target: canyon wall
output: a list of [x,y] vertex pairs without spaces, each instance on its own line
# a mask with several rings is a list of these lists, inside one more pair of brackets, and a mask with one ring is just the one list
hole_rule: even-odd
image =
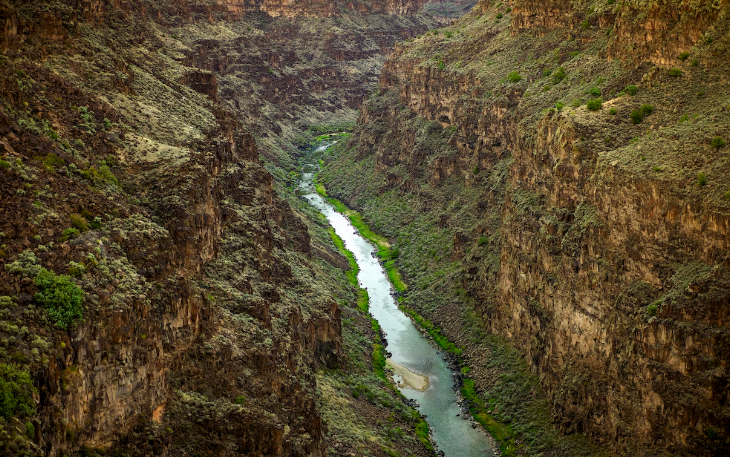
[[[346,282],[347,261],[335,249],[322,222],[267,172],[259,156],[260,150],[294,170],[296,147],[289,140],[313,121],[300,115],[305,108],[312,119],[325,121],[340,111],[352,120],[355,107],[377,78],[378,66],[395,42],[428,28],[431,19],[414,15],[419,3],[365,4],[358,30],[336,31],[319,47],[319,32],[340,20],[328,17],[346,4],[108,1],[12,2],[0,5],[0,98],[4,107],[0,116],[0,388],[5,402],[0,413],[0,450],[6,455],[325,455],[328,446],[346,452],[430,454],[413,431],[417,414],[368,371],[372,363],[367,343],[377,337],[355,306],[356,290]],[[368,38],[360,50],[341,40],[344,33]],[[274,138],[284,125],[290,134],[277,147],[262,140]],[[322,388],[340,403],[336,412],[322,400]],[[323,100],[302,93],[329,91],[331,86],[339,87]],[[388,438],[391,424],[411,441]],[[370,394],[357,400],[351,393],[354,386]],[[271,16],[312,16],[318,19],[275,19]],[[365,72],[352,71],[359,59],[368,64]],[[234,84],[256,89],[237,94]],[[318,81],[312,88],[299,70]],[[306,55],[326,49],[325,57]],[[362,409],[373,421],[363,424]]]
[[[510,367],[497,367],[502,347],[479,331],[478,326],[520,350],[526,367],[540,386],[522,389],[526,397],[544,396],[552,426],[566,436],[588,435],[608,453],[723,455],[728,451],[728,332],[730,196],[727,134],[730,118],[727,84],[728,4],[704,4],[698,9],[680,2],[610,4],[519,1],[492,6],[484,1],[455,25],[402,44],[385,65],[378,92],[363,107],[350,148],[335,154],[325,179],[329,192],[363,212],[376,228],[391,237],[401,253],[397,261],[411,289],[403,303],[435,321],[464,351],[464,358],[494,416],[513,428],[516,446],[526,453],[571,454],[576,450],[534,435],[542,413],[524,412],[509,395]],[[517,419],[519,412],[537,417],[531,425]]]

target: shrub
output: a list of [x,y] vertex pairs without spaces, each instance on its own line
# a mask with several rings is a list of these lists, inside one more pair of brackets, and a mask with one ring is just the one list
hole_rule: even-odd
[[559,84],[561,82],[565,79],[567,75],[564,68],[563,67],[559,67],[557,71],[552,74],[552,81],[553,85]]
[[681,70],[676,68],[673,68],[668,71],[668,75],[672,77],[678,77],[682,76],[682,72]]
[[547,77],[551,75],[552,73],[552,69],[544,69],[542,73],[543,77]]
[[652,169],[656,172],[660,172],[663,170],[660,167],[656,166]]
[[86,271],[86,266],[82,263],[76,263],[78,262],[71,261],[69,264],[69,274],[78,278],[80,278]]
[[483,236],[478,239],[478,246],[481,246],[489,243],[489,238]]
[[451,38],[453,36],[453,32],[449,31],[446,31],[445,34],[446,38]]
[[234,403],[240,405],[244,405],[246,402],[246,398],[243,394],[239,396],[234,400]]
[[584,29],[588,29],[590,26],[590,22],[586,19],[581,22],[581,27]]
[[511,82],[515,83],[521,81],[522,78],[518,71],[514,71],[509,73],[507,79]]
[[642,105],[640,109],[643,116],[645,117],[653,113],[654,108],[653,105],[645,104],[646,105]]
[[562,101],[558,101],[555,106],[558,111],[562,110],[565,105]]
[[73,228],[68,228],[63,231],[61,238],[59,240],[60,242],[64,242],[70,239],[76,238],[80,233],[77,229]]
[[26,430],[26,435],[31,439],[35,439],[35,429],[34,425],[30,422],[26,422],[25,426]]
[[496,19],[501,19],[503,16],[503,14],[501,13],[499,13],[496,15]]
[[82,319],[84,310],[83,305],[84,293],[77,285],[72,282],[70,277],[66,275],[56,275],[42,267],[36,278],[35,283],[39,290],[34,296],[35,300],[43,306],[51,319],[57,327],[65,329],[71,324]]
[[627,93],[632,96],[636,95],[638,91],[638,89],[636,85],[630,85],[625,88],[626,93]]
[[602,100],[599,98],[600,99],[596,99],[588,101],[586,106],[589,110],[593,111],[597,111],[601,109],[602,107]]
[[725,140],[722,137],[719,136],[715,137],[711,140],[711,146],[714,148],[719,148],[717,149],[724,147],[726,144]]
[[683,52],[679,54],[678,58],[682,61],[686,61],[690,55],[690,53],[688,52]]
[[472,171],[474,175],[477,175],[478,174],[480,170],[479,167],[474,167]]
[[595,97],[599,97],[601,94],[601,89],[597,87],[592,87],[587,93]]
[[730,191],[729,191],[724,194],[725,199],[730,200]]
[[698,185],[700,186],[704,186],[707,184],[707,180],[706,175],[702,172],[701,172],[697,175]]
[[647,306],[646,310],[648,315],[652,316],[656,316],[657,312],[657,305],[652,304],[652,305]]
[[441,58],[438,62],[438,69],[440,70],[444,70],[445,68],[445,64]]
[[612,115],[616,115],[617,113],[617,109],[615,108],[611,108],[609,112]]
[[642,115],[640,110],[633,110],[630,115],[630,116],[632,120],[633,124],[640,124],[643,120],[643,115]]
[[74,228],[78,229],[78,231],[83,233],[89,229],[89,225],[87,219],[82,216],[78,214],[70,214],[69,216],[71,224]]
[[97,230],[101,228],[102,224],[102,221],[100,217],[94,217],[94,218],[89,224],[90,227]]
[[29,416],[34,414],[34,401],[32,395],[35,390],[30,375],[26,370],[15,364],[10,364],[0,363],[0,416],[8,419],[15,416],[19,413]]

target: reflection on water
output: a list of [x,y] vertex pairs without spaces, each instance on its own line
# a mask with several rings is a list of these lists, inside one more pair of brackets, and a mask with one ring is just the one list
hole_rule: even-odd
[[312,162],[305,166],[297,193],[325,215],[336,232],[343,240],[347,249],[353,252],[360,268],[358,279],[362,288],[367,288],[370,298],[370,311],[380,324],[388,341],[387,350],[392,353],[392,361],[415,373],[428,377],[428,388],[424,391],[401,387],[402,392],[407,398],[419,401],[419,411],[425,415],[440,450],[448,457],[472,457],[492,455],[492,449],[486,434],[479,428],[474,429],[469,421],[456,416],[463,414],[457,403],[452,374],[442,354],[424,337],[407,316],[398,309],[386,274],[374,255],[375,248],[357,233],[346,217],[336,212],[326,200],[316,193],[312,183],[313,173],[316,169],[318,156],[330,145],[325,145],[315,150]]

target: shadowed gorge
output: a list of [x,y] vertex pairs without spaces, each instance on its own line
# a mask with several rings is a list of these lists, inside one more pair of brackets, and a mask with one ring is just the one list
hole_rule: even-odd
[[[679,1],[481,2],[402,0],[162,0],[0,0],[0,456],[434,456],[448,434],[445,450],[469,447],[470,455],[730,455],[728,389],[730,277],[730,2]],[[412,339],[397,337],[394,322],[405,322]],[[446,402],[427,403],[440,387]],[[313,181],[305,200],[297,187]]]

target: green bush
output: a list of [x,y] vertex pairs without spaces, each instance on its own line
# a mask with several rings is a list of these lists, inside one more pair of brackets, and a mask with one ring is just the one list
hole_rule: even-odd
[[643,116],[645,117],[653,113],[654,108],[653,105],[645,104],[646,105],[642,105],[640,109]]
[[584,29],[588,29],[590,26],[590,22],[586,19],[581,22],[581,27]]
[[0,169],[7,169],[10,167],[10,163],[4,160],[0,159]]
[[83,233],[89,229],[89,225],[87,220],[83,216],[76,214],[70,214],[69,216],[71,223],[72,227],[78,229],[78,231]]
[[64,329],[75,322],[82,320],[84,310],[83,305],[84,293],[77,285],[73,283],[70,277],[66,275],[56,275],[42,267],[36,278],[35,283],[39,290],[35,295],[35,300],[43,306],[51,319],[57,327]]
[[89,226],[94,229],[100,229],[102,225],[102,221],[100,217],[94,217],[94,219],[90,222]]
[[647,306],[646,310],[648,315],[652,316],[656,316],[657,312],[657,305],[652,304],[652,305]]
[[588,92],[588,94],[592,95],[594,97],[599,97],[601,94],[601,89],[597,87],[592,87]]
[[698,185],[700,186],[704,186],[707,184],[707,180],[706,175],[702,172],[701,172],[697,175]]
[[615,108],[611,108],[609,112],[612,115],[616,115],[617,113],[617,109]]
[[632,96],[636,95],[638,91],[638,87],[635,85],[630,85],[625,88],[626,93],[627,93]]
[[59,240],[60,242],[64,242],[70,239],[76,238],[80,233],[77,229],[73,228],[68,228],[63,231],[61,238]]
[[565,79],[567,75],[564,68],[563,67],[559,67],[557,71],[553,73],[551,77],[553,85],[559,84],[561,82]]
[[630,116],[632,120],[633,124],[640,124],[643,120],[643,115],[642,115],[640,110],[633,110],[630,115]]
[[0,363],[0,416],[8,419],[15,416],[20,413],[29,416],[34,414],[35,403],[33,399],[32,395],[35,390],[33,386],[32,380],[28,371],[15,364],[10,364]]
[[518,71],[514,71],[509,73],[507,79],[511,82],[515,83],[521,81],[522,78]]
[[682,61],[686,61],[690,55],[690,53],[688,52],[683,52],[679,54],[678,58]]
[[31,439],[35,439],[35,429],[34,425],[30,422],[26,422],[25,426],[26,430],[26,435]]
[[438,62],[438,68],[439,70],[443,70],[445,69],[445,65],[444,61],[440,59]]
[[730,191],[729,191],[724,194],[725,199],[730,200]]
[[682,72],[681,70],[676,68],[673,68],[668,71],[668,75],[672,77],[678,77],[682,76]]
[[588,101],[586,106],[589,110],[593,111],[597,111],[601,109],[602,107],[602,100],[599,98],[600,99],[596,99]]
[[234,402],[235,403],[239,405],[244,405],[246,402],[246,396],[242,394],[235,399]]
[[547,77],[551,75],[552,73],[552,69],[544,69],[542,73],[543,78],[544,77]]
[[496,19],[501,19],[503,16],[503,14],[501,13],[499,13],[496,15]]
[[563,109],[565,105],[562,101],[557,101],[555,105],[556,109],[559,111]]
[[717,149],[724,147],[726,144],[725,140],[722,137],[719,136],[715,137],[711,140],[711,146],[714,148],[719,148]]

